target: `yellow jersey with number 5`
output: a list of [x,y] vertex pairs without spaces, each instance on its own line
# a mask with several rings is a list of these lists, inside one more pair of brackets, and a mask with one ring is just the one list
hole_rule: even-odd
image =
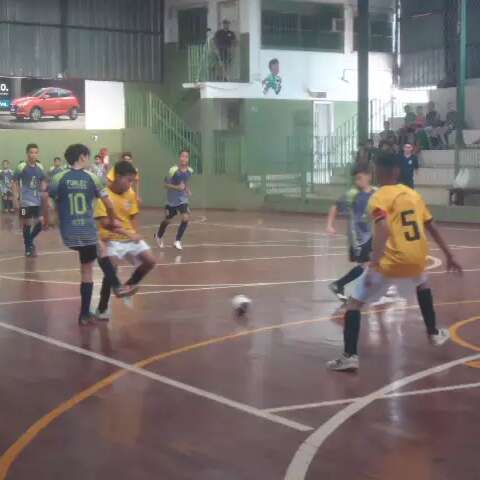
[[410,188],[403,185],[391,185],[381,187],[371,198],[369,202],[369,212],[374,222],[384,219],[388,223],[389,235],[384,254],[379,263],[379,272],[389,277],[415,277],[420,275],[425,271],[428,252],[428,245],[424,225],[432,220],[432,216],[420,194]]

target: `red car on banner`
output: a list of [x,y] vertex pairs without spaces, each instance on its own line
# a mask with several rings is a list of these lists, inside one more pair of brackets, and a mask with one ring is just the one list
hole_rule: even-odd
[[80,105],[79,101],[72,91],[64,89],[52,87],[48,87],[39,89],[29,96],[24,97],[13,100],[10,111],[17,119],[25,119],[29,118],[33,121],[39,121],[43,117],[53,117],[58,118],[62,116],[67,116],[72,120],[76,120],[78,117]]

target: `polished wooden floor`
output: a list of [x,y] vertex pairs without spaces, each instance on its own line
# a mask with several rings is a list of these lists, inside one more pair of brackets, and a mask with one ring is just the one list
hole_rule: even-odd
[[[445,225],[443,231],[467,270],[461,279],[446,275],[439,252],[433,249],[430,270],[440,324],[451,327],[455,340],[439,350],[428,345],[414,299],[400,300],[376,306],[363,320],[361,344],[361,369],[356,375],[326,372],[323,364],[341,351],[342,324],[340,307],[327,288],[328,282],[348,269],[344,236],[325,237],[323,218],[311,216],[199,211],[186,234],[184,252],[154,249],[159,263],[131,307],[115,300],[110,324],[81,329],[76,322],[78,302],[76,255],[64,249],[55,230],[40,234],[37,259],[24,259],[16,218],[3,215],[0,253],[0,480],[79,480],[102,479],[129,480],[312,480],[316,479],[365,480],[479,480],[480,472],[478,456],[480,379],[480,322],[476,322],[480,305],[480,231],[472,226]],[[230,299],[240,292],[254,299],[250,317],[240,320],[232,315]],[[142,214],[143,231],[149,241],[163,212],[150,210]],[[173,241],[173,227],[166,235]]]

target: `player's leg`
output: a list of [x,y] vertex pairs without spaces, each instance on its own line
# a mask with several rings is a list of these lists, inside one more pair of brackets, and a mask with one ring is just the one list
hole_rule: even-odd
[[190,217],[190,212],[187,204],[180,206],[181,217],[181,221],[177,231],[175,245],[173,246],[179,250],[184,249],[181,242],[189,223]]
[[25,256],[32,256],[31,245],[31,233],[32,221],[29,217],[29,210],[25,207],[20,207],[20,223],[22,227],[22,232],[25,250]]
[[94,284],[93,281],[93,266],[97,256],[97,252],[96,245],[91,245],[87,246],[76,248],[79,254],[81,269],[81,283],[80,287],[81,303],[81,308],[78,321],[81,326],[86,326],[92,323],[94,319],[90,311],[91,302]]
[[436,314],[433,302],[433,295],[427,280],[425,279],[416,289],[418,303],[420,308],[430,342],[435,346],[442,346],[450,337],[448,329],[437,329]]
[[[98,320],[104,321],[108,321],[110,318],[109,303],[111,295],[111,290],[112,288],[110,283],[106,276],[103,277],[100,293],[100,297],[98,305],[95,316],[96,316]],[[116,273],[117,269],[117,262],[115,258],[108,259]]]
[[32,207],[32,227],[30,237],[30,243],[33,255],[35,255],[36,251],[35,247],[34,242],[36,238],[40,233],[43,227],[42,223],[42,219],[40,215],[40,207]]
[[2,197],[2,209],[4,213],[7,213],[9,211],[8,202],[8,198],[7,194],[3,194]]
[[135,245],[134,247],[136,251],[133,253],[136,259],[140,260],[140,264],[135,270],[131,276],[125,284],[137,288],[140,283],[145,277],[149,273],[153,270],[156,264],[156,260],[147,244],[142,241]]
[[331,361],[327,363],[327,368],[337,371],[357,370],[359,368],[358,345],[360,330],[361,309],[366,304],[371,303],[376,301],[384,295],[390,284],[380,273],[370,270],[366,270],[360,278],[359,282],[354,291],[351,298],[347,301],[346,312],[344,318],[344,330],[343,334],[344,344],[344,354],[339,358]]
[[175,207],[171,207],[167,205],[166,208],[166,215],[164,219],[160,225],[154,237],[155,240],[160,248],[164,248],[163,237],[171,221],[177,214],[177,210]]

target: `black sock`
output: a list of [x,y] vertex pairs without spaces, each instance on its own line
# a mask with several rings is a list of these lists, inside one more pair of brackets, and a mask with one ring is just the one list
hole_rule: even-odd
[[436,316],[433,304],[433,300],[432,293],[430,289],[417,290],[417,299],[426,327],[428,335],[433,335],[438,334],[438,330],[436,327]]
[[30,240],[32,244],[35,239],[42,230],[42,224],[40,221],[36,223],[33,228],[30,235]]
[[357,266],[353,268],[345,275],[335,282],[337,286],[341,289],[345,289],[343,288],[348,284],[352,282],[362,275],[364,271],[364,267],[360,265],[357,265]]
[[169,224],[169,221],[165,220],[160,224],[160,225],[157,232],[157,238],[161,239],[165,233],[166,230]]
[[149,272],[150,272],[151,268],[142,264],[135,270],[130,278],[126,283],[126,285],[138,285]]
[[177,241],[181,241],[182,238],[186,230],[188,225],[188,221],[182,221],[179,226],[177,233],[176,238]]
[[344,337],[345,353],[349,356],[353,355],[357,355],[357,348],[360,330],[360,324],[361,314],[359,310],[351,310],[346,312],[345,316],[344,333]]
[[121,284],[120,280],[119,280],[115,269],[109,257],[105,257],[101,258],[98,258],[98,263],[100,267],[110,286],[114,288],[118,288]]
[[81,316],[88,316],[90,313],[90,307],[93,289],[93,282],[86,283],[82,282],[80,286],[81,300]]
[[109,301],[111,293],[111,289],[110,284],[107,279],[108,278],[104,277],[102,283],[100,294],[100,298],[98,306],[98,309],[100,313],[104,313],[108,308]]
[[31,229],[30,225],[24,225],[23,228],[23,236],[25,248],[29,248],[31,244],[31,237],[30,239],[31,233]]
[[2,206],[3,210],[8,210],[8,200],[6,199],[2,199]]

